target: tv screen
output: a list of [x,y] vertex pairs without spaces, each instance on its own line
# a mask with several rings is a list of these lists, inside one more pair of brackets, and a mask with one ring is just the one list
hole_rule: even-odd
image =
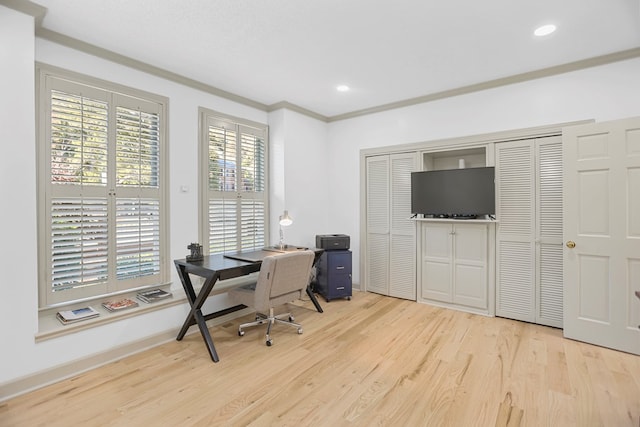
[[495,196],[494,167],[473,168],[415,172],[411,173],[411,209],[413,214],[432,215],[436,217],[470,217],[495,214]]

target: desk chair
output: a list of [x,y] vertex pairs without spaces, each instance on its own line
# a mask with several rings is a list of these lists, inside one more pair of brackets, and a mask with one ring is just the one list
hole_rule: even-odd
[[293,322],[294,318],[291,313],[274,315],[274,307],[285,304],[300,298],[306,290],[310,280],[311,270],[315,252],[309,250],[286,253],[264,257],[256,284],[240,287],[229,291],[229,296],[238,303],[255,308],[257,312],[255,321],[239,325],[238,333],[240,337],[244,335],[243,328],[267,323],[266,340],[266,346],[272,346],[272,340],[270,336],[271,327],[275,322],[295,327],[300,335],[302,331],[302,325]]

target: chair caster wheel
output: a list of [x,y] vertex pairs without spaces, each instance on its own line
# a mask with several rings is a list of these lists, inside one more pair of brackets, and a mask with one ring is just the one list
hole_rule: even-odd
[[303,329],[302,328],[298,328],[297,332],[299,333],[297,334],[302,334],[303,333]]
[[293,322],[295,319],[291,314],[289,317],[289,322]]
[[242,330],[238,330],[238,335],[240,336],[244,336],[245,332]]
[[272,340],[270,339],[266,341],[266,345],[268,346],[272,346]]

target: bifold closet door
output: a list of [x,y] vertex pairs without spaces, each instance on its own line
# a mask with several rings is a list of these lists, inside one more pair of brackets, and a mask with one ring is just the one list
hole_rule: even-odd
[[536,221],[537,225],[536,238],[537,247],[536,262],[536,323],[557,327],[563,327],[563,184],[562,141],[561,136],[538,139],[535,144],[537,165],[536,188]]
[[413,300],[416,300],[416,226],[411,217],[411,183],[410,174],[417,169],[417,152],[382,155],[366,157],[366,259],[366,290],[386,295]]
[[390,214],[390,262],[389,295],[394,297],[407,299],[415,301],[417,292],[416,275],[416,226],[415,221],[411,219],[411,173],[417,169],[417,153],[390,154],[391,203]]
[[535,174],[534,147],[531,141],[513,141],[496,144],[496,179],[497,189],[496,198],[498,225],[497,223],[496,262],[496,315],[503,317],[531,322],[535,322],[535,246],[534,242],[535,224],[534,220],[535,190]]
[[366,253],[365,257],[366,279],[365,287],[367,291],[388,295],[389,289],[389,205],[389,191],[390,187],[389,178],[389,155],[384,155],[368,157],[366,161]]
[[563,314],[562,285],[562,140],[558,135],[544,138],[500,143],[496,145],[496,170],[498,219],[497,246],[496,315],[550,326],[561,327]]

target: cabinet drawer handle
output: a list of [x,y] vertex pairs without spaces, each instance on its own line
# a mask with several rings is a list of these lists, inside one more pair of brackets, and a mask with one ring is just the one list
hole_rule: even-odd
[[343,290],[346,288],[344,287],[336,287],[336,290]]
[[337,270],[341,270],[345,268],[344,266],[337,266],[336,268]]

